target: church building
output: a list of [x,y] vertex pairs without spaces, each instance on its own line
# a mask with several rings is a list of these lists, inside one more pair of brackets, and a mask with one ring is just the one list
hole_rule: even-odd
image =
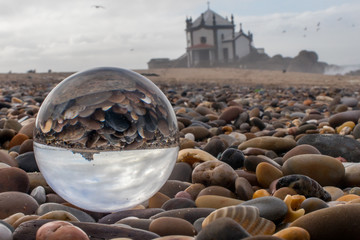
[[230,20],[219,15],[208,7],[208,9],[193,21],[191,17],[186,19],[186,34],[187,46],[186,50],[187,62],[187,67],[204,67],[221,66],[234,65],[236,61],[248,55],[253,49],[256,50],[253,46],[253,36],[249,31],[247,34],[243,32],[242,26],[240,23],[240,29],[237,33],[235,30],[234,18],[232,14]]

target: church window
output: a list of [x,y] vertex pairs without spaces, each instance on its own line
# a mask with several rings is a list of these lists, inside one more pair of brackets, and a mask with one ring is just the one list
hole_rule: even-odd
[[204,44],[204,42],[205,44],[207,40],[206,37],[203,36],[200,38],[200,42]]

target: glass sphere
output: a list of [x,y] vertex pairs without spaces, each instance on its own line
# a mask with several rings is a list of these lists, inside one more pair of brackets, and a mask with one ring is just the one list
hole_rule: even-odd
[[81,208],[98,212],[111,212],[132,207],[145,201],[158,191],[170,175],[177,158],[179,141],[176,116],[170,103],[160,89],[148,79],[137,73],[122,68],[95,68],[72,75],[61,82],[50,92],[42,104],[38,113],[34,133],[34,153],[39,168],[50,187],[65,200]]

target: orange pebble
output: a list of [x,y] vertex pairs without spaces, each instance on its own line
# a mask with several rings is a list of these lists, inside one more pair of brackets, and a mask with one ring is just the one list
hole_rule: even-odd
[[222,128],[222,132],[223,130],[225,134],[230,134],[233,130],[231,126],[225,126],[223,127]]
[[270,196],[270,193],[264,189],[260,189],[256,191],[255,191],[253,195],[253,199],[261,197]]
[[24,134],[19,133],[15,135],[11,140],[9,144],[9,148],[11,148],[15,146],[20,145],[26,140],[30,138],[28,136]]
[[288,227],[274,234],[272,235],[286,240],[310,240],[310,235],[308,231],[300,227]]
[[347,201],[345,202],[351,201],[357,199],[359,199],[360,197],[359,195],[353,194],[346,194],[348,195],[344,195],[340,197],[337,199],[335,200],[338,201]]
[[307,106],[310,106],[311,105],[313,101],[311,99],[307,99],[303,101],[303,104]]

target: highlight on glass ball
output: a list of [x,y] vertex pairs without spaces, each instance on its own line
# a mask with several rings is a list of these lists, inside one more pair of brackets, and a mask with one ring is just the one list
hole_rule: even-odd
[[167,98],[157,86],[148,79],[139,74],[129,70],[118,68],[95,68],[72,75],[61,82],[50,92],[42,104],[37,117],[34,133],[34,152],[37,163],[42,174],[51,188],[67,201],[81,208],[98,212],[111,212],[132,207],[145,201],[158,191],[170,175],[177,158],[179,141],[176,117],[172,107]]

